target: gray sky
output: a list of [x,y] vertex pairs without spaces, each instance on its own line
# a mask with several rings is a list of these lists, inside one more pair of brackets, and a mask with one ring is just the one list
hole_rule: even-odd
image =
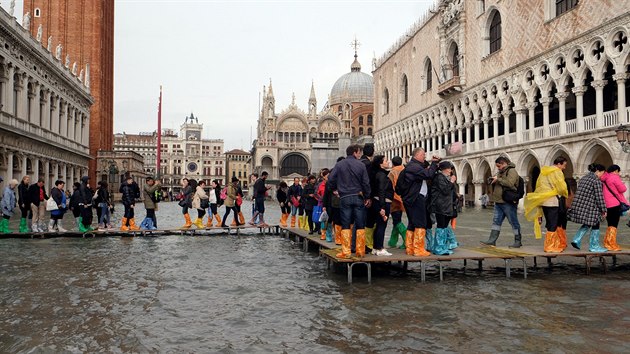
[[[250,127],[254,135],[258,114],[259,94],[272,78],[277,110],[281,110],[290,104],[293,91],[299,107],[306,109],[312,80],[314,80],[319,110],[323,106],[334,83],[340,76],[350,71],[354,53],[350,43],[356,35],[361,45],[358,55],[364,72],[370,72],[374,52],[378,57],[424,13],[433,0],[407,1],[271,1],[259,0],[241,1],[181,0],[115,0],[115,109],[114,131],[132,133],[155,130],[157,126],[157,108],[159,86],[163,84],[163,128],[177,128],[192,111],[204,125],[204,137],[225,139],[225,149],[250,148]],[[22,14],[22,0],[17,0],[16,14]],[[3,6],[8,9],[9,0],[1,0]]]

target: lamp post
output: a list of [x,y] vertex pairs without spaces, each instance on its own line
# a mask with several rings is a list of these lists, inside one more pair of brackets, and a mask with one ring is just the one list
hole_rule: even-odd
[[621,146],[623,151],[626,153],[630,153],[630,126],[626,126],[622,124],[615,131],[617,139],[617,140]]

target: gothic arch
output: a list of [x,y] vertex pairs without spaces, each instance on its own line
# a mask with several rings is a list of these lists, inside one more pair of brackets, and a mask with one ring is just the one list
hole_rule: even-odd
[[[498,19],[500,23],[498,36],[501,37],[503,32],[502,29],[503,25],[501,21],[501,14],[498,8],[493,5],[488,8],[486,12],[487,16],[486,17],[483,35],[482,39],[483,41],[483,57],[484,57],[497,51],[502,47],[501,42],[499,45],[497,50],[491,50],[491,41],[495,37],[496,33],[491,34],[491,28],[495,19],[495,16],[499,16]],[[492,34],[493,38],[490,38]]]
[[601,139],[595,138],[588,141],[583,147],[578,156],[575,173],[581,175],[587,172],[589,164],[596,162],[602,164],[607,167],[613,163],[613,152],[609,145]]
[[282,126],[285,121],[289,119],[294,118],[298,119],[303,125],[304,130],[300,132],[308,132],[309,130],[308,124],[305,117],[303,115],[299,114],[292,113],[290,114],[284,115],[279,118],[276,126],[276,130],[282,130]]
[[432,64],[431,59],[427,56],[424,61],[423,66],[422,77],[421,75],[422,81],[422,92],[424,92],[432,89],[433,83],[433,68]]
[[280,165],[280,176],[284,177],[288,176],[292,174],[297,174],[303,176],[309,175],[310,167],[308,157],[301,153],[297,152],[292,152],[285,155],[282,159]]
[[564,156],[567,160],[567,166],[564,171],[565,177],[573,177],[574,171],[573,159],[567,149],[562,145],[556,143],[549,151],[544,161],[545,165],[552,165],[554,160],[560,156]]

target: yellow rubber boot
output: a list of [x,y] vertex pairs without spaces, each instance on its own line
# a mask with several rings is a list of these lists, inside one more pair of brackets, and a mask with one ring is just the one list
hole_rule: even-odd
[[413,255],[413,248],[414,236],[414,232],[409,230],[406,231],[405,242],[405,246],[406,254],[409,255]]
[[359,257],[364,257],[365,255],[366,239],[365,233],[365,229],[357,229],[356,234],[356,256]]
[[373,249],[374,234],[375,228],[373,227],[371,228],[365,228],[365,233],[366,245],[369,249]]
[[205,227],[204,226],[202,218],[197,218],[193,224],[198,228],[200,229]]
[[343,229],[345,230],[341,230],[341,234],[342,242],[341,252],[336,255],[337,258],[349,258],[351,255],[351,245],[352,231],[349,229]]
[[123,217],[122,220],[122,224],[120,230],[123,231],[129,231],[129,227],[127,225],[127,221],[128,219]]
[[413,241],[413,252],[414,256],[418,257],[422,257],[429,256],[430,252],[426,251],[425,242],[426,230],[422,228],[416,228],[414,232]]
[[188,213],[184,214],[185,222],[185,223],[182,227],[183,229],[187,229],[191,227],[192,226],[192,222],[189,214]]

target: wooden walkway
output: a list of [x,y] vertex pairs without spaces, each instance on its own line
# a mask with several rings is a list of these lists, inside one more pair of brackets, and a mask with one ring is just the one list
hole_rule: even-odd
[[294,237],[297,243],[301,243],[304,253],[308,251],[310,245],[317,245],[321,256],[326,258],[328,269],[333,264],[345,264],[348,272],[348,282],[352,283],[353,278],[352,273],[354,267],[358,265],[367,267],[367,280],[371,283],[371,276],[372,264],[398,262],[403,264],[403,269],[407,269],[408,263],[420,263],[421,273],[421,281],[425,283],[427,265],[434,264],[438,266],[440,281],[443,281],[443,263],[454,261],[463,261],[465,269],[468,261],[477,261],[479,270],[483,270],[483,260],[504,260],[506,277],[511,277],[511,265],[513,261],[522,264],[523,277],[527,279],[528,260],[532,261],[534,267],[538,266],[538,258],[543,258],[547,260],[547,265],[552,268],[552,259],[560,257],[575,257],[584,258],[587,274],[590,274],[592,259],[598,259],[606,272],[606,258],[612,258],[612,263],[616,264],[618,255],[630,255],[630,246],[621,245],[623,251],[595,253],[584,250],[567,249],[561,253],[545,253],[542,246],[526,246],[516,249],[497,247],[458,247],[452,255],[443,256],[435,255],[424,257],[409,256],[402,249],[388,249],[392,256],[383,257],[369,254],[361,258],[354,257],[348,258],[337,258],[336,254],[340,252],[340,247],[331,242],[320,239],[320,235],[309,235],[306,231],[296,228],[284,228],[280,227],[280,234],[289,238]]
[[118,228],[103,231],[95,230],[83,233],[78,231],[56,232],[41,232],[15,233],[0,234],[0,239],[7,239],[11,238],[24,239],[45,239],[66,237],[75,238],[119,237],[153,237],[179,235],[184,236],[208,236],[231,235],[250,235],[250,233],[242,234],[241,231],[258,230],[258,235],[280,235],[280,225],[270,225],[266,227],[244,225],[238,226],[200,228],[192,227],[188,229],[164,229],[150,230],[122,231]]

